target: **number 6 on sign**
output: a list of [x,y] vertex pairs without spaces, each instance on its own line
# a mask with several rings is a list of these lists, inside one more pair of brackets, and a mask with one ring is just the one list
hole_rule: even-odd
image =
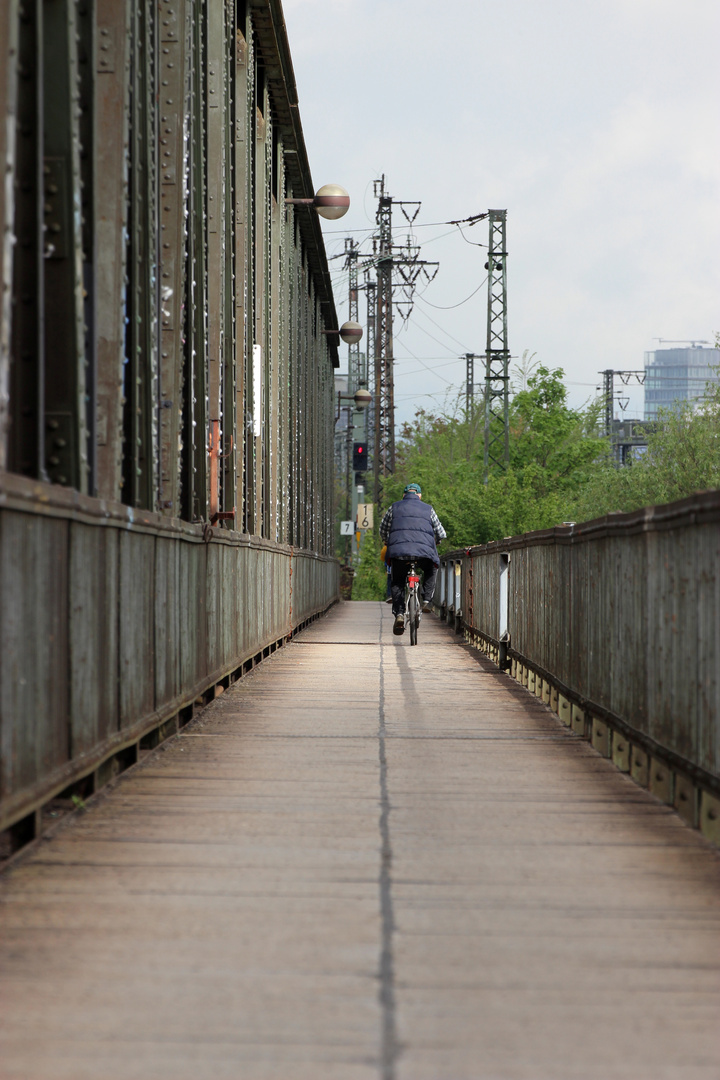
[[368,530],[373,528],[373,504],[358,504],[357,511],[357,528],[363,530]]

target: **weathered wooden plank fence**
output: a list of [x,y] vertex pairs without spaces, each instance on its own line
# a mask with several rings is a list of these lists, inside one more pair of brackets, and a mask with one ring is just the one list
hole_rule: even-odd
[[0,830],[14,829],[18,845],[37,833],[42,805],[84,777],[87,792],[136,760],[140,746],[156,744],[190,719],[193,711],[275,649],[339,596],[339,565],[332,558],[260,538],[89,498],[72,490],[0,473]]
[[596,749],[681,813],[684,818],[720,843],[720,491],[711,491],[671,504],[510,538],[445,556],[434,601],[444,615],[471,642],[554,709],[577,733],[591,739]]

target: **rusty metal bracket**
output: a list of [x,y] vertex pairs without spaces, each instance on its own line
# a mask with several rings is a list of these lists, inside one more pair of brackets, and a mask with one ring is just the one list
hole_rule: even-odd
[[235,508],[231,511],[220,511],[213,514],[210,519],[210,524],[214,525],[219,521],[230,520],[234,520],[236,513]]

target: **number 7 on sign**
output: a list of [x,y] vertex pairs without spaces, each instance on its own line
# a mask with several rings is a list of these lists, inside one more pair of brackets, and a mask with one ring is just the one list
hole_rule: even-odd
[[373,529],[373,504],[358,504],[357,509],[357,516],[356,520],[358,529],[365,530]]

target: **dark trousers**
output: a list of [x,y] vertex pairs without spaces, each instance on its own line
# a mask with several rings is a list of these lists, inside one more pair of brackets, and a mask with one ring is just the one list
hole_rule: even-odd
[[[404,593],[410,562],[401,560],[393,559],[391,584],[392,594],[392,615],[403,614],[405,607]],[[438,568],[431,559],[425,558],[414,559],[416,569],[422,572],[423,577],[422,594],[423,602],[431,602],[434,592]]]

